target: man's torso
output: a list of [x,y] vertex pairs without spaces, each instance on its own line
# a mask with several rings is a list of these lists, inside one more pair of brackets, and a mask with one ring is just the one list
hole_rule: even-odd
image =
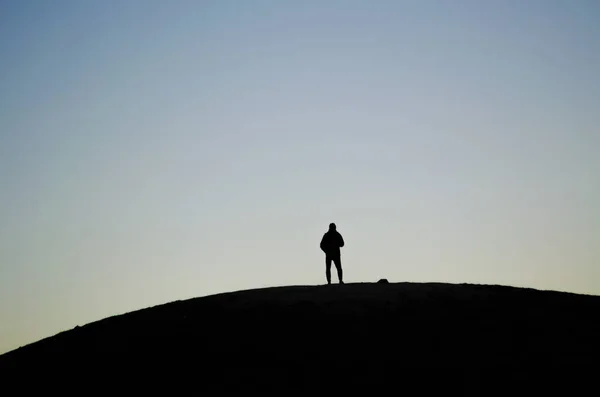
[[324,234],[323,240],[323,249],[327,256],[334,257],[339,257],[340,255],[341,235],[336,231],[329,231]]

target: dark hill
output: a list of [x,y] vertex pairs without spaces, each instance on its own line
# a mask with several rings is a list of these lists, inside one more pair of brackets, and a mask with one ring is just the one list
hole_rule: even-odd
[[[539,393],[563,388],[570,393],[594,386],[600,351],[600,297],[502,286],[429,283],[359,283],[327,286],[291,286],[232,292],[170,303],[108,318],[66,331],[0,356],[0,373],[15,379],[37,373],[59,373],[70,376],[82,370],[106,385],[120,369],[132,374],[146,370],[159,371],[165,379],[176,379],[175,374],[192,370],[196,392],[205,391],[210,395],[221,395],[238,391],[262,396],[272,389],[278,395],[316,395],[329,388],[341,395],[358,390],[389,390],[392,395],[411,390],[480,395],[502,391]],[[138,387],[150,387],[147,379],[137,383]],[[127,381],[134,384],[135,375]]]

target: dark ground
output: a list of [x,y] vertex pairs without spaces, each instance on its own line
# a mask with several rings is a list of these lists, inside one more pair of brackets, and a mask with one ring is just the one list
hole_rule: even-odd
[[194,394],[217,395],[317,395],[329,389],[327,395],[356,394],[360,390],[376,394],[475,395],[503,394],[532,395],[563,393],[570,395],[594,395],[598,394],[600,339],[600,297],[502,286],[428,283],[359,283],[327,286],[293,286],[240,291],[174,302],[108,318],[52,336],[0,356],[0,376],[7,380],[33,379],[37,374],[60,374],[70,379],[84,373],[87,381],[122,387],[134,385],[140,391],[152,388],[153,374],[159,373],[162,381],[193,384]]

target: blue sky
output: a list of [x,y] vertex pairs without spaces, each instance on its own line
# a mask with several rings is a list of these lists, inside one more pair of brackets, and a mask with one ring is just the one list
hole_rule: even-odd
[[0,353],[79,325],[145,307],[220,292],[269,286],[325,283],[324,258],[317,245],[330,222],[336,222],[348,245],[341,251],[346,282],[371,282],[384,277],[393,281],[499,284],[600,295],[600,161],[597,153],[600,146],[600,6],[592,0],[388,1],[241,1],[128,0],[122,1],[11,0],[0,3]]

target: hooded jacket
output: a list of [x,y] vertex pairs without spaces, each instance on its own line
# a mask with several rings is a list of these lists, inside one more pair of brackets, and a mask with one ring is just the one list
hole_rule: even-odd
[[328,256],[333,257],[340,257],[340,248],[344,246],[344,241],[342,236],[336,229],[331,229],[323,235],[320,245],[321,250]]

